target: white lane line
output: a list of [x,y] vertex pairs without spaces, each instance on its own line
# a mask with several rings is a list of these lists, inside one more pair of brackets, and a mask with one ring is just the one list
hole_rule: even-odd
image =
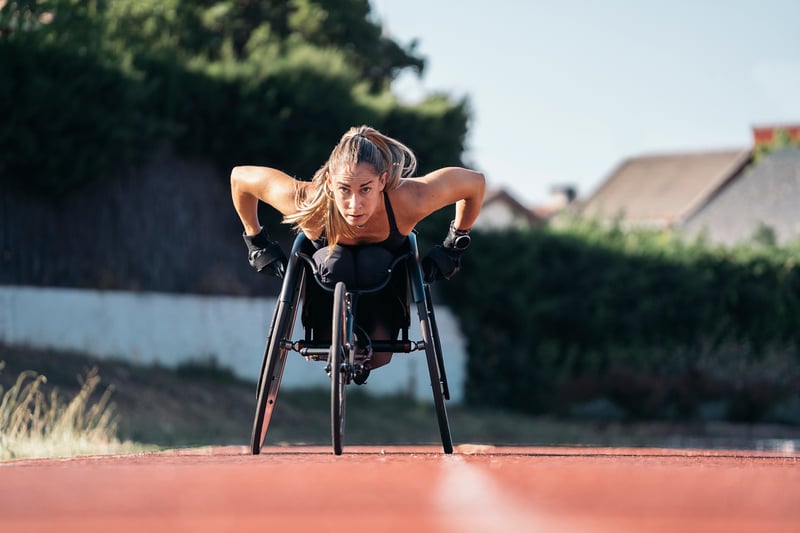
[[524,500],[501,486],[479,466],[470,464],[462,457],[455,455],[443,457],[439,484],[435,493],[437,513],[443,532],[463,533],[520,532],[551,532],[566,533],[579,530],[563,520],[548,515],[533,504]]

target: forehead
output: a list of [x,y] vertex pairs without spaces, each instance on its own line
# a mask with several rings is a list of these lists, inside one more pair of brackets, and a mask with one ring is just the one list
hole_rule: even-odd
[[344,184],[352,186],[359,186],[378,179],[379,176],[374,167],[367,163],[360,163],[354,167],[348,166],[344,166],[334,170],[330,175],[331,181],[340,184]]

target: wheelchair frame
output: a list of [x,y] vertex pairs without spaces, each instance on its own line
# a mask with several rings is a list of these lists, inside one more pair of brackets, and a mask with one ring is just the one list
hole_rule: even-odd
[[[434,403],[444,453],[449,454],[454,450],[444,401],[450,398],[439,336],[432,303],[430,286],[423,281],[416,236],[413,232],[409,236],[409,251],[395,259],[385,280],[377,286],[366,289],[350,290],[341,281],[331,288],[319,281],[314,261],[301,250],[310,241],[302,234],[298,235],[293,244],[281,290],[273,314],[265,349],[257,390],[257,403],[251,438],[251,452],[259,455],[263,446],[277,398],[288,352],[295,351],[309,360],[326,362],[325,370],[331,378],[331,427],[333,454],[341,455],[343,448],[346,395],[346,387],[374,352],[410,353],[425,350]],[[358,299],[361,294],[379,291],[387,285],[395,274],[394,270],[402,261],[406,262],[408,305],[416,304],[422,340],[411,341],[405,326],[401,340],[371,340],[365,345],[357,333],[359,327],[355,319]],[[305,302],[305,292],[309,277],[324,290],[333,293],[331,342],[316,342],[307,340],[292,340],[292,334],[298,311]]]

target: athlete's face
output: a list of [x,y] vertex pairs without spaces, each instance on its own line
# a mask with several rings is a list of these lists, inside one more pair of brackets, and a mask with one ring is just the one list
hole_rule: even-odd
[[378,175],[372,165],[365,163],[360,163],[353,168],[340,169],[329,176],[329,186],[333,193],[337,209],[350,226],[363,227],[367,222],[380,207],[382,200],[381,194],[385,185],[386,174]]

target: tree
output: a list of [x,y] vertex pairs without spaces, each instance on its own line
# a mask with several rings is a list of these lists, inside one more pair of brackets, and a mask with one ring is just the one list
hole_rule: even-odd
[[406,49],[384,35],[366,0],[10,0],[0,10],[0,64],[11,76],[0,77],[0,112],[11,117],[0,126],[0,179],[57,195],[146,157],[158,145],[168,145],[183,155],[209,158],[223,169],[244,161],[272,164],[308,177],[327,156],[332,143],[348,127],[366,122],[410,143],[419,152],[422,170],[445,164],[460,164],[469,116],[467,101],[454,102],[444,95],[433,95],[416,106],[402,105],[390,91],[390,82],[407,67],[422,72],[424,60],[414,54],[414,43]]

